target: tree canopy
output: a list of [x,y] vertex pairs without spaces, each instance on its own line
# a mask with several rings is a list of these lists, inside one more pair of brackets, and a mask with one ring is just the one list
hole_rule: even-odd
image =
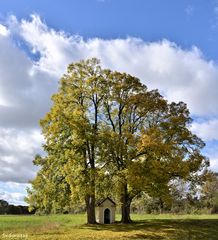
[[199,171],[203,172],[208,166],[208,160],[200,153],[204,145],[203,141],[191,132],[189,127],[192,121],[185,103],[170,103],[156,90],[149,91],[145,85],[141,83],[139,79],[128,74],[101,68],[99,60],[94,59],[74,63],[69,65],[67,73],[61,78],[58,92],[52,96],[53,104],[50,110],[40,122],[45,140],[44,149],[46,153],[45,157],[37,156],[33,163],[41,167],[36,177],[33,181],[27,200],[33,208],[44,209],[45,212],[50,212],[54,209],[63,209],[78,201],[85,202],[87,213],[87,223],[95,223],[95,198],[104,195],[118,198],[120,203],[123,223],[130,223],[130,206],[133,198],[143,191],[153,196],[159,196],[165,201],[170,200],[170,181],[177,178],[189,180],[198,176]]

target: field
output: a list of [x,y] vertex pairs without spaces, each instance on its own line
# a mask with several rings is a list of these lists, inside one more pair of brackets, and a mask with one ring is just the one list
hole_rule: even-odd
[[5,240],[36,240],[34,239],[43,240],[59,240],[78,239],[82,240],[91,239],[103,240],[122,239],[135,240],[139,239],[156,240],[218,240],[218,215],[131,215],[134,222],[133,224],[125,225],[119,223],[108,225],[85,225],[86,217],[82,214],[77,215],[62,215],[40,216],[0,216],[0,239]]

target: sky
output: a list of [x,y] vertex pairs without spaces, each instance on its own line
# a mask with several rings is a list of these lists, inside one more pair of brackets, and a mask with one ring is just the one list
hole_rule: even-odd
[[66,0],[59,1],[45,0],[0,0],[0,199],[4,199],[13,204],[25,204],[24,199],[29,182],[35,176],[38,169],[32,164],[35,154],[43,154],[42,144],[44,140],[39,125],[39,121],[51,107],[51,96],[57,91],[59,78],[66,72],[67,64],[84,59],[95,57],[99,58],[103,67],[129,73],[137,77],[151,89],[159,89],[162,95],[170,101],[183,101],[187,103],[193,122],[190,129],[206,142],[203,152],[210,160],[210,168],[214,171],[218,171],[218,51],[217,45],[218,39],[218,0],[185,0],[181,1],[169,0]]

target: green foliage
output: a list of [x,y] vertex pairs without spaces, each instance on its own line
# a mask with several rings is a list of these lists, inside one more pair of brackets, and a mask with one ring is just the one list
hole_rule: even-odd
[[19,205],[20,206],[13,205],[8,203],[7,201],[0,199],[0,215],[5,214],[3,215],[10,214],[32,214],[35,212],[30,212],[29,213],[28,208],[27,206],[23,206]]
[[217,174],[213,173],[210,173],[207,178],[202,187],[201,194],[201,199],[203,207],[210,210],[211,213],[218,213],[218,178]]
[[32,182],[31,180],[32,187],[27,189],[28,195],[26,202],[30,204],[29,211],[35,210],[39,213],[43,214],[63,212],[70,209],[70,188],[68,183],[67,183],[62,170],[62,165],[58,165],[57,159],[56,157],[49,155],[46,157],[35,156],[34,164],[41,166],[43,167],[38,171],[37,176]]
[[2,199],[0,199],[0,207],[7,207],[9,205],[8,202]]

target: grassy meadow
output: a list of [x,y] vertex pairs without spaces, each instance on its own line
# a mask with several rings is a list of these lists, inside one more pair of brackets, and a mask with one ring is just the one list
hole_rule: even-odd
[[167,240],[218,240],[218,215],[131,215],[135,223],[124,225],[119,223],[108,225],[85,225],[86,217],[83,213],[76,215],[60,215],[38,216],[0,216],[0,239],[5,240],[36,240],[57,240],[78,239],[82,240],[91,239],[103,240],[120,239],[128,239]]

